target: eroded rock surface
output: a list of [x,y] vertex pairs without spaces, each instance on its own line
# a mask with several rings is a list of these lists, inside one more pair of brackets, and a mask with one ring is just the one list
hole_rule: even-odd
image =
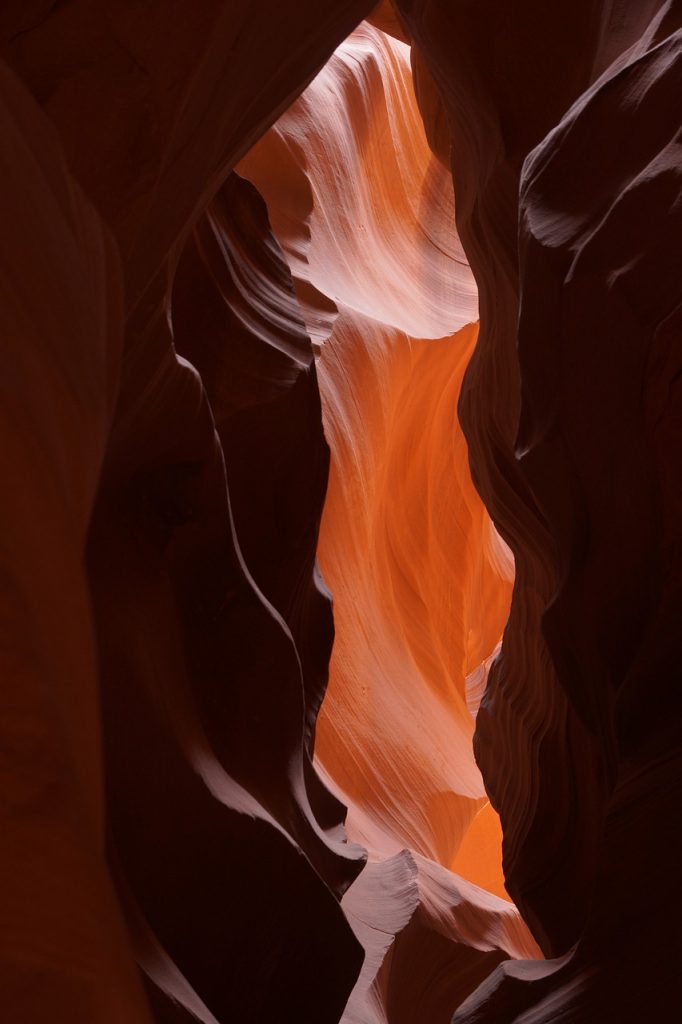
[[[2,446],[2,615],[0,996],[9,1019],[32,1021],[377,1022],[525,1022],[674,1019],[678,990],[681,748],[677,642],[680,614],[680,5],[673,0],[396,2],[204,2],[7,0],[0,12]],[[324,706],[333,631],[328,583],[336,594],[337,637]]]

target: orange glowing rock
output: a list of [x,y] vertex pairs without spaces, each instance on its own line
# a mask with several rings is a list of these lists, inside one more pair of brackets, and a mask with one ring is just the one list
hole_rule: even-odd
[[469,479],[465,448],[456,419],[457,390],[477,332],[473,326],[439,341],[418,341],[380,329],[369,321],[340,319],[321,356],[319,372],[326,431],[332,450],[330,481],[320,541],[320,562],[335,596],[336,641],[332,656],[330,685],[318,724],[317,755],[350,802],[348,833],[379,852],[393,852],[405,846],[450,867],[466,829],[486,798],[471,748],[474,721],[466,705],[465,678],[497,644],[508,611],[509,581],[500,577],[488,558],[489,521]]
[[[487,801],[472,749],[475,712],[491,655],[497,650],[508,613],[514,560],[495,531],[470,478],[466,447],[456,413],[462,377],[476,341],[476,290],[454,227],[454,201],[450,176],[429,146],[414,95],[408,46],[365,23],[348,38],[315,81],[239,166],[266,197],[272,222],[290,262],[307,324],[319,348],[317,367],[326,435],[333,455],[318,552],[321,566],[334,597],[335,630],[328,691],[316,727],[316,760],[329,785],[348,806],[347,837],[366,846],[377,868],[408,849],[431,865],[455,870],[488,889],[497,911],[512,916],[526,944],[524,956],[538,951],[513,907],[505,900],[499,821]],[[378,904],[388,916],[381,934],[402,931],[394,922],[391,885],[401,887],[388,869],[381,877]],[[362,874],[343,901],[350,908],[370,883]],[[344,1020],[354,1021],[357,987]]]

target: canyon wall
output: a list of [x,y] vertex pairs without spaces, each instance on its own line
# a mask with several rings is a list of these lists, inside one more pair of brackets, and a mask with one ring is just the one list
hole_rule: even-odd
[[676,640],[680,618],[680,25],[678,2],[400,1],[394,6],[361,2],[107,3],[8,0],[0,12],[2,149],[3,508],[2,749],[0,995],[15,1021],[391,1022],[529,1022],[668,1019],[678,1002],[681,747]]
[[474,480],[515,559],[516,573],[510,618],[477,720],[476,751],[492,802],[502,815],[506,885],[544,950],[556,963],[500,968],[457,1021],[639,1019],[676,1005],[674,969],[680,949],[667,900],[647,893],[647,871],[671,891],[680,851],[679,707],[664,681],[677,675],[671,646],[680,594],[679,549],[669,526],[679,502],[674,358],[669,345],[680,291],[674,235],[679,189],[678,113],[672,97],[678,81],[679,4],[551,5],[431,4],[427,12],[406,2],[399,7],[442,94],[450,119],[458,230],[479,286],[482,330],[463,385],[460,407]]
[[[10,899],[2,930],[2,998],[16,1020],[226,1020],[338,1020],[363,960],[337,899],[362,867],[365,854],[339,835],[343,810],[310,766],[311,722],[321,699],[331,641],[331,611],[313,561],[328,464],[310,346],[293,299],[289,271],[271,234],[260,197],[227,177],[236,160],[301,90],[365,12],[362,3],[299,4],[291,12],[277,4],[130,4],[123,1],[100,7],[84,2],[3,4],[4,217],[3,338],[7,353],[4,479],[11,482],[4,510],[5,675],[17,678],[3,705],[3,875]],[[246,564],[228,495],[223,437],[237,419],[246,450],[230,471],[237,497],[248,484],[248,464],[276,437],[293,473],[262,498],[274,515],[263,531],[278,531],[279,567]],[[187,354],[205,369],[224,335],[242,346],[241,387],[222,391],[220,372],[210,375],[211,400]],[[196,287],[204,323],[186,327],[185,298]],[[172,281],[176,286],[178,330],[172,325]],[[252,293],[244,296],[240,274],[253,282]]]

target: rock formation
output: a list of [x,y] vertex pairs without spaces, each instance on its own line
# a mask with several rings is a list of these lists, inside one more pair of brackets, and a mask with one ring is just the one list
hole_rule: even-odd
[[[679,715],[653,680],[676,671],[670,653],[672,608],[679,599],[679,564],[666,528],[679,488],[673,438],[675,369],[662,354],[676,298],[663,285],[674,278],[674,243],[652,243],[651,231],[667,240],[675,219],[666,191],[675,175],[667,146],[678,130],[672,84],[679,71],[675,49],[681,14],[678,4],[521,5],[508,22],[504,4],[430,6],[426,19],[407,4],[400,6],[449,110],[459,232],[479,285],[482,331],[465,379],[460,406],[474,478],[499,530],[515,554],[516,578],[510,618],[478,719],[475,745],[489,793],[503,820],[506,884],[546,954],[568,957],[555,965],[502,969],[457,1020],[527,1020],[639,1019],[674,1007],[674,964],[680,951],[669,909],[650,897],[641,881],[655,858],[655,874],[671,882],[682,839],[677,824],[655,839],[653,820],[673,822],[679,810]],[[647,260],[659,265],[661,292],[643,309],[621,307],[621,322],[611,314],[611,294],[628,266],[630,294],[648,288]],[[632,206],[638,179],[649,184],[650,212]],[[654,687],[665,707],[665,726],[649,708]],[[484,37],[480,31],[485,14],[506,30]],[[620,235],[608,236],[610,209],[620,214]],[[632,965],[653,955],[654,964],[644,978]],[[624,159],[624,137],[638,156]],[[592,162],[577,140],[600,155]],[[641,138],[641,118],[654,136]]]
[[[310,328],[320,344],[318,367],[326,434],[332,449],[332,467],[319,550],[324,575],[335,597],[336,636],[329,692],[317,727],[317,757],[352,804],[351,816],[364,805],[382,836],[367,833],[359,822],[351,829],[367,847],[397,852],[404,846],[450,865],[464,829],[485,796],[470,746],[473,721],[465,701],[465,678],[496,647],[508,613],[509,579],[494,560],[494,532],[469,478],[464,442],[456,420],[456,402],[464,369],[475,341],[476,295],[455,231],[450,177],[428,148],[413,95],[408,48],[366,25],[349,37],[302,97],[239,165],[265,195],[273,223],[294,270]],[[293,209],[290,196],[308,195],[309,202]],[[321,332],[322,310],[327,310],[327,338]]]
[[0,10],[3,244],[0,289],[3,577],[0,992],[9,1020],[42,1021],[364,1024],[567,1022],[667,1020],[676,1018],[682,778],[677,643],[681,601],[680,222],[682,7],[674,0],[546,2],[338,0],[106,3],[7,0]]
[[[452,1010],[503,957],[538,954],[513,906],[480,892],[442,868],[451,868],[505,899],[498,823],[487,801],[472,751],[473,714],[467,703],[467,683],[498,644],[507,617],[513,565],[473,488],[456,410],[462,375],[476,339],[477,295],[455,229],[451,179],[426,140],[413,87],[408,46],[365,24],[340,47],[308,89],[238,166],[266,197],[272,222],[289,260],[308,328],[320,351],[317,365],[326,434],[333,457],[319,547],[321,567],[334,596],[336,636],[327,695],[316,728],[316,757],[331,787],[348,807],[347,835],[368,849],[371,864],[341,902],[367,953],[364,968],[342,1019],[347,1022],[449,1020]],[[449,899],[469,921],[480,899],[494,924],[471,923],[466,940],[457,932],[457,914],[433,911]],[[474,820],[477,840],[469,855],[461,845]]]
[[[311,561],[324,486],[326,451],[319,422],[305,439],[319,478],[294,505],[307,544],[290,535],[291,578],[265,580],[281,612],[254,581],[236,538],[216,420],[198,372],[174,348],[170,286],[192,227],[203,244],[212,230],[221,254],[220,212],[234,200],[253,221],[253,265],[271,258],[275,300],[244,326],[273,350],[282,334],[280,365],[257,354],[252,374],[261,393],[243,396],[242,405],[266,400],[273,384],[302,391],[301,423],[316,415],[310,345],[299,323],[285,317],[288,271],[263,222],[262,204],[250,194],[214,198],[238,158],[301,89],[363,14],[361,3],[337,4],[317,17],[312,2],[289,12],[278,5],[131,5],[121,1],[99,9],[83,4],[4,4],[1,25],[8,68],[4,73],[7,254],[3,334],[14,376],[7,379],[5,479],[13,481],[3,530],[10,546],[5,565],[7,620],[2,652],[16,681],[2,716],[9,805],[3,830],[3,876],[16,879],[3,931],[3,1000],[17,1020],[149,1020],[197,1015],[210,1018],[338,1020],[363,958],[336,899],[362,867],[363,855],[336,837],[343,811],[308,765],[303,708],[313,715],[332,635]],[[188,251],[182,273],[211,277],[211,250],[202,263]],[[214,337],[176,343],[208,359]],[[299,650],[293,635],[308,620],[316,631]],[[148,1001],[133,963],[136,956],[148,976]]]

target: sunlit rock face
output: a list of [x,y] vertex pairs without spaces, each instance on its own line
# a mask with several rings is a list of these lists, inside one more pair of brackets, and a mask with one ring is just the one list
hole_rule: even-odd
[[[348,809],[347,834],[367,848],[374,863],[342,901],[368,956],[343,1020],[444,1020],[499,959],[537,952],[513,906],[478,891],[442,868],[458,870],[499,897],[506,897],[501,871],[500,830],[473,758],[472,732],[488,661],[500,640],[508,612],[514,564],[473,487],[456,409],[462,377],[476,340],[477,301],[473,281],[455,231],[451,176],[429,147],[414,94],[409,47],[366,23],[348,38],[304,94],[239,165],[266,197],[272,221],[289,259],[308,324],[320,350],[317,366],[331,469],[319,546],[320,565],[334,595],[335,637],[328,692],[316,728],[316,760]],[[456,933],[457,912],[439,918],[433,911],[433,887],[439,883],[453,905],[485,905],[494,925],[473,924],[467,938]],[[476,838],[470,852],[461,846],[472,824]],[[411,962],[410,977],[397,964]]]
[[[331,310],[317,368],[332,466],[319,550],[323,573],[334,595],[336,635],[329,690],[317,730],[316,756],[352,806],[349,828],[371,850],[397,852],[405,845],[450,867],[466,830],[485,795],[472,752],[473,718],[466,705],[465,680],[495,648],[506,621],[513,568],[494,559],[499,541],[469,478],[466,450],[455,413],[461,378],[476,340],[476,290],[455,232],[451,179],[428,147],[414,98],[408,47],[366,24],[347,40],[300,99],[239,166],[262,190],[303,292]],[[294,220],[294,201],[305,192],[310,204],[295,208],[302,220]],[[310,324],[320,327],[316,309],[307,311]]]

